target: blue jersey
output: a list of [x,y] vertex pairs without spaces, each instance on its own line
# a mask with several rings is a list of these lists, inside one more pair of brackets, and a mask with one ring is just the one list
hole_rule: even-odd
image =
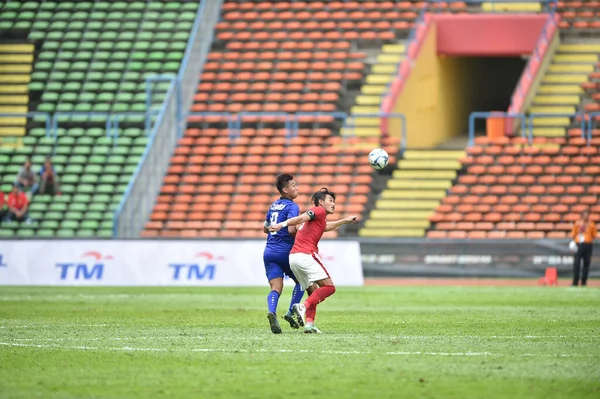
[[[270,207],[266,215],[266,219],[267,225],[271,225],[284,222],[288,219],[299,215],[299,206],[291,200],[283,197],[275,201]],[[269,232],[265,252],[284,252],[289,254],[294,243],[294,238],[289,234],[287,226],[276,232]]]

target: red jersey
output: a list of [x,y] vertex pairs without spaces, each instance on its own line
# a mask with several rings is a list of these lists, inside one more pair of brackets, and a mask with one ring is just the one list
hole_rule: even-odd
[[312,217],[310,221],[306,222],[300,226],[295,237],[294,245],[290,253],[306,253],[304,254],[318,253],[318,243],[322,236],[326,228],[326,219],[327,213],[323,207],[314,207],[306,212]]
[[9,207],[12,207],[18,210],[20,210],[28,204],[28,200],[26,194],[21,192],[16,194],[12,192],[8,195],[8,201],[7,203]]

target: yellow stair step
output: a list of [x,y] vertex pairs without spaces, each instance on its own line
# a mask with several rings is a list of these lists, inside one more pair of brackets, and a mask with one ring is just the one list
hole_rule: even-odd
[[405,58],[404,55],[400,54],[388,54],[382,53],[378,55],[376,59],[378,64],[390,64],[397,65]]
[[28,96],[26,95],[8,95],[0,94],[0,104],[27,104],[28,102]]
[[372,67],[371,73],[376,74],[388,75],[395,74],[397,71],[397,65],[393,64],[377,64]]
[[28,91],[28,86],[26,85],[0,85],[0,93],[4,94],[13,93],[15,94],[20,93],[27,93]]
[[355,117],[351,116],[351,117],[347,119],[348,126],[349,125],[351,125],[365,127],[378,127],[380,122],[380,118],[376,117]]
[[446,195],[446,190],[397,190],[385,189],[381,194],[381,199],[443,199]]
[[405,48],[406,48],[405,44],[384,44],[382,47],[382,52],[385,53],[398,54],[402,54],[405,52]]
[[543,77],[542,84],[551,83],[573,83],[580,84],[587,81],[588,79],[587,75],[583,74],[548,74]]
[[559,149],[560,147],[560,145],[555,143],[532,143],[533,148],[534,147],[541,148],[548,148]]
[[397,65],[395,64],[375,64],[372,68],[371,73],[376,74],[392,74],[396,73],[397,69]]
[[558,48],[558,52],[563,53],[593,53],[597,54],[600,53],[600,44],[588,43],[580,43],[576,44],[560,44]]
[[433,150],[406,150],[404,154],[405,159],[458,159],[466,156],[465,151],[459,150],[443,150],[439,151]]
[[496,12],[500,11],[511,12],[530,12],[537,13],[543,11],[540,3],[533,2],[529,3],[519,3],[505,2],[501,3],[497,2],[488,2],[481,5],[483,11],[488,12]]
[[394,77],[390,74],[368,74],[366,78],[366,83],[369,84],[382,85],[386,85],[392,81]]
[[554,114],[567,114],[576,112],[576,107],[572,106],[533,106],[529,108],[529,113],[533,113]]
[[25,126],[26,122],[26,117],[0,117],[0,126]]
[[568,117],[533,117],[532,120],[533,126],[567,126],[571,123]]
[[33,61],[33,54],[4,54],[0,57],[0,61],[4,64],[11,64],[26,63],[31,64]]
[[424,217],[428,217],[432,210],[438,206],[440,201],[436,200],[387,200],[381,199],[376,201],[375,206],[375,210],[411,210],[409,213],[415,210],[421,210],[424,212],[429,212]]
[[452,182],[448,180],[405,180],[389,179],[386,186],[390,189],[414,189],[418,190],[425,189],[447,189],[452,186]]
[[545,104],[550,105],[579,105],[580,101],[579,96],[569,95],[538,95],[533,99],[533,103],[537,105],[541,105]]
[[414,228],[418,228],[425,229],[430,227],[430,223],[427,219],[421,220],[376,220],[370,219],[365,222],[365,228],[397,228],[401,229]]
[[594,71],[594,67],[593,64],[555,64],[549,66],[549,72],[554,73],[584,73],[588,74]]
[[27,106],[17,105],[0,105],[0,113],[26,113],[28,112],[28,108]]
[[364,115],[379,114],[380,110],[380,106],[360,106],[356,105],[351,108],[351,114],[354,115]]
[[452,180],[456,178],[457,171],[451,170],[409,170],[397,169],[393,171],[392,177],[396,179],[396,178],[409,179],[447,179]]
[[538,94],[571,94],[578,95],[584,92],[580,86],[576,84],[568,84],[564,85],[546,85],[540,86],[538,90]]
[[363,85],[361,88],[361,93],[365,95],[381,95],[387,91],[387,86],[383,85]]
[[379,127],[356,127],[352,128],[341,128],[341,135],[346,136],[369,137],[377,137],[381,136],[381,131]]
[[26,131],[25,127],[10,126],[8,127],[0,127],[0,136],[25,136],[26,132]]
[[555,63],[594,63],[598,61],[598,56],[591,54],[558,54],[553,57],[552,61],[553,65]]
[[0,75],[0,83],[29,83],[31,78],[32,77],[28,74],[22,74],[18,75]]
[[[0,73],[5,74],[14,74],[31,73],[32,68],[31,64],[1,64],[0,62]],[[0,58],[1,60],[1,55]]]
[[398,167],[402,169],[417,169],[421,170],[434,169],[447,169],[456,170],[462,167],[461,163],[457,160],[442,160],[420,159],[403,159],[398,161]]
[[358,95],[355,100],[357,105],[377,105],[381,104],[381,97],[377,95],[373,96],[362,95]]
[[551,137],[561,137],[565,136],[565,128],[553,127],[535,127],[532,129],[532,133],[534,136]]
[[364,228],[359,230],[359,236],[366,237],[422,237],[426,234],[424,229],[374,229]]
[[33,53],[36,47],[32,44],[0,44],[0,53]]

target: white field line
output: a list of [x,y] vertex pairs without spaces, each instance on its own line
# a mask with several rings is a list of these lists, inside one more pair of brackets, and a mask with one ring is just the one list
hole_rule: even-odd
[[[186,336],[182,335],[174,336],[145,336],[123,337],[91,337],[87,338],[73,337],[49,338],[10,338],[16,341],[84,341],[121,340],[153,340],[151,339],[166,340],[176,339],[185,340],[192,339],[211,340],[240,341],[244,340],[257,341],[273,340],[272,334],[263,336],[244,337],[204,336]],[[590,338],[590,336],[554,335],[508,335],[504,336],[450,335],[438,335],[434,336],[414,335],[408,335],[386,336],[378,335],[367,337],[380,340],[385,339],[428,340],[459,339],[497,339],[501,340],[518,339],[524,339],[528,340],[539,339],[562,339],[585,338]],[[344,340],[359,339],[364,340],[366,336],[358,335],[345,336],[329,335],[319,335],[319,339],[326,340]],[[8,328],[17,328],[15,327],[5,327]],[[20,326],[24,328],[28,326]]]
[[538,357],[595,357],[595,355],[575,354],[530,354],[526,353],[514,354],[507,354],[484,352],[436,352],[414,351],[381,352],[363,351],[347,351],[289,350],[285,349],[281,350],[253,349],[252,350],[244,349],[208,348],[193,348],[189,349],[169,348],[153,348],[119,347],[70,346],[65,346],[57,344],[29,344],[5,342],[0,342],[0,346],[19,347],[27,347],[43,349],[91,350],[108,351],[129,351],[152,352],[198,352],[211,353],[215,352],[220,353],[282,353],[297,354],[301,353],[318,354],[363,355],[368,355],[372,354],[379,355],[410,356],[439,356],[448,357],[452,356],[461,357],[466,356],[470,357],[493,356],[515,356]]

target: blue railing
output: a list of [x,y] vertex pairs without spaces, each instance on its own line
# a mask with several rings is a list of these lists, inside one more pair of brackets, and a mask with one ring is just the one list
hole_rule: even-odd
[[[526,136],[530,145],[533,141],[533,124],[534,120],[539,119],[557,117],[580,118],[581,137],[587,139],[587,146],[591,145],[593,122],[594,116],[600,116],[600,112],[587,114],[581,113],[561,113],[557,114],[543,113],[532,113],[527,116],[522,113],[490,112],[474,112],[469,115],[469,137],[468,146],[474,145],[475,131],[475,123],[476,119],[498,118],[503,118],[508,120],[517,119],[521,120],[521,135],[524,139]],[[589,118],[586,124],[586,117]]]
[[542,113],[532,113],[529,115],[528,128],[529,136],[532,137],[533,135],[533,123],[534,119],[540,119],[556,117],[565,117],[572,118],[581,117],[580,128],[581,126],[581,132],[582,138],[585,138],[585,130],[586,126],[584,114],[582,113],[562,113],[558,114]]
[[[489,112],[472,112],[469,116],[469,128],[468,135],[469,133],[468,145],[469,147],[474,145],[475,131],[475,125],[476,119],[500,118],[513,119],[521,119],[521,135],[524,139],[527,131],[526,117],[524,114],[520,113]],[[532,142],[532,138],[528,137],[530,143]]]
[[588,146],[590,146],[593,135],[593,131],[595,126],[595,119],[596,117],[600,117],[600,112],[594,112],[587,114],[588,119],[587,124],[587,142]]
[[284,112],[240,112],[235,116],[234,129],[234,137],[239,137],[241,129],[241,127],[244,117],[266,117],[270,118],[272,117],[276,118],[283,119],[285,128],[288,133],[287,135],[289,138],[292,128],[293,114],[289,114]]
[[43,112],[27,112],[25,113],[0,113],[0,118],[16,117],[27,118],[43,117],[45,124],[47,137],[51,129],[51,117],[49,113]]
[[[282,112],[241,112],[236,114],[225,112],[197,112],[187,114],[188,117],[195,117],[206,118],[215,117],[227,122],[228,135],[232,140],[240,137],[242,125],[247,118],[254,117],[258,119],[256,123],[266,122],[260,119],[273,118],[278,119],[283,122],[287,138],[297,137],[300,123],[302,123],[302,119],[310,118],[314,118],[313,123],[320,123],[316,118],[323,117],[329,117],[342,121],[345,129],[353,133],[349,137],[356,137],[354,132],[357,127],[353,125],[348,126],[347,122],[360,118],[380,118],[399,119],[401,124],[401,129],[400,133],[401,141],[400,150],[403,154],[406,148],[407,132],[406,118],[404,114],[398,113],[348,114],[341,112],[300,112],[293,114]],[[206,122],[201,120],[199,123]]]

